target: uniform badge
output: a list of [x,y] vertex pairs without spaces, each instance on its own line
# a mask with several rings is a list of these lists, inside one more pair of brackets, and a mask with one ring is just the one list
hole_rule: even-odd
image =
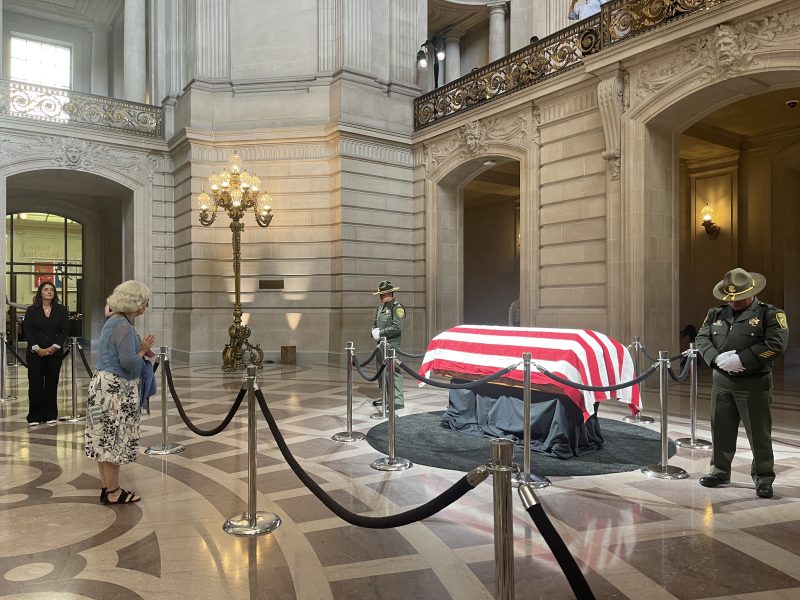
[[404,318],[405,314],[404,308],[402,306],[398,306],[396,309],[396,315],[400,318]]
[[748,321],[749,325],[756,327],[760,322],[760,319],[756,317],[752,318]]
[[718,320],[713,323],[713,326],[719,326],[723,325],[723,322],[720,320]]
[[776,319],[781,329],[788,329],[788,324],[786,314],[783,312],[778,312],[776,315]]
[[729,285],[728,290],[728,292],[732,294],[736,293],[737,290],[735,285]]

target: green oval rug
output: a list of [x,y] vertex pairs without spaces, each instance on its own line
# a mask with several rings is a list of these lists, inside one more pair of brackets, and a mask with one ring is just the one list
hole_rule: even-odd
[[[599,418],[600,426],[604,439],[604,447],[594,452],[566,460],[551,457],[534,452],[531,456],[532,472],[537,475],[548,476],[581,476],[632,471],[649,464],[661,463],[661,450],[660,433],[641,426],[627,423],[621,420]],[[440,426],[442,411],[396,417],[395,426],[395,456],[409,459],[414,463],[465,472],[489,461],[489,438],[474,437]],[[367,440],[370,446],[387,455],[387,422],[382,422],[368,431]],[[522,447],[516,446],[514,462],[523,465]],[[669,456],[675,455],[676,446],[669,440],[668,447]]]

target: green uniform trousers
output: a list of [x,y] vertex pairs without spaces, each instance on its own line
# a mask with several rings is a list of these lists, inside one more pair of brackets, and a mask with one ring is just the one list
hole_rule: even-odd
[[[394,385],[394,403],[396,408],[404,408],[404,395],[402,371],[397,363],[398,362],[399,356],[395,354],[396,358],[395,362]],[[382,364],[384,359],[383,353],[379,350],[378,355],[379,361],[378,365]],[[383,383],[383,374],[381,377],[381,383]],[[388,405],[388,398],[387,403]]]
[[753,455],[751,470],[751,476],[756,485],[762,483],[772,484],[775,478],[773,453],[771,435],[771,414],[770,410],[772,386],[772,374],[766,374],[762,376],[733,378],[714,370],[713,377],[711,411],[711,423],[713,450],[710,474],[726,479],[730,478],[732,461],[736,450],[739,423],[743,422]]

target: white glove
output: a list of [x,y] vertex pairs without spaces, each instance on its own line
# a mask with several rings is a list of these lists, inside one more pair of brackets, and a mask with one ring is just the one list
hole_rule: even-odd
[[735,349],[730,351],[724,352],[717,355],[713,361],[713,363],[722,368],[722,364],[732,355],[736,353]]
[[730,373],[737,373],[741,372],[745,370],[742,364],[739,355],[734,353],[724,358],[722,361],[717,361],[717,365],[722,369]]
[[380,329],[376,327],[371,330],[371,334],[373,338],[376,342],[380,340]]

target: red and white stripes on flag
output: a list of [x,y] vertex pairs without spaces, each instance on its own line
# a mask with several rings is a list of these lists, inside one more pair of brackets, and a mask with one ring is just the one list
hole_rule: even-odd
[[[445,371],[480,377],[485,377],[521,361],[523,352],[531,352],[531,360],[554,374],[577,383],[593,386],[608,386],[632,380],[636,377],[633,361],[627,348],[615,340],[599,332],[582,329],[560,329],[462,325],[447,330],[433,338],[429,344],[419,373],[429,378],[432,371]],[[579,406],[586,420],[594,411],[594,402],[614,399],[629,404],[634,415],[642,408],[638,384],[612,392],[582,391],[556,382],[531,366],[531,381],[533,386],[546,384],[558,387]],[[504,377],[522,383],[524,379],[523,364],[519,364],[516,368]]]

